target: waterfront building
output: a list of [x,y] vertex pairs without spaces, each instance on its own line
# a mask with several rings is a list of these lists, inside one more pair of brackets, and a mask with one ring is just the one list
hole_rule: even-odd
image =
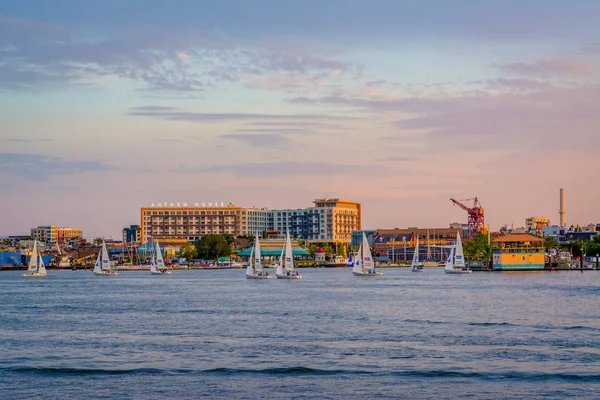
[[373,241],[373,249],[376,257],[382,260],[405,261],[411,260],[416,246],[416,241],[418,236],[420,252],[419,257],[422,261],[427,258],[427,246],[430,245],[431,258],[434,260],[441,260],[445,259],[447,252],[443,246],[450,246],[456,239],[456,234],[461,230],[454,228],[420,228],[413,227],[404,229],[384,229],[378,230]]
[[273,230],[273,212],[266,208],[258,208],[255,207],[251,208],[242,209],[242,229],[243,234],[259,235],[270,230]]
[[[264,239],[260,241],[261,256],[266,257],[272,259],[277,259],[281,254],[282,250],[285,246],[286,242],[285,238],[281,238],[277,239]],[[311,255],[308,251],[300,246],[297,240],[291,240],[292,248],[292,252],[294,257],[305,257]],[[242,251],[237,254],[238,257],[249,257],[252,251],[253,247],[250,247]]]
[[525,228],[527,232],[531,232],[533,231],[537,233],[537,234],[541,234],[543,230],[543,228],[549,227],[550,223],[549,219],[540,217],[528,217],[525,221]]
[[525,233],[513,233],[505,235],[493,240],[493,247],[492,251],[493,255],[492,268],[496,270],[540,270],[544,268],[545,264],[545,254],[541,238]]
[[159,203],[153,206],[141,208],[141,242],[145,243],[149,241],[157,240],[163,243],[181,244],[190,241],[197,240],[207,234],[230,234],[235,236],[247,234],[248,220],[248,211],[232,203],[227,204],[221,203]]
[[141,240],[142,232],[141,227],[138,225],[130,225],[130,227],[124,228],[123,231],[123,240],[125,243],[138,244],[142,244]]
[[361,228],[361,203],[335,198],[314,199],[313,206],[305,209],[288,209],[272,210],[264,208],[242,208],[230,202],[227,206],[223,203],[158,203],[141,209],[140,239],[141,243],[155,239],[167,243],[179,243],[196,240],[207,234],[253,235],[273,231],[283,235],[288,231],[292,237],[314,242],[339,244],[350,243],[352,232]]
[[70,242],[70,241],[83,238],[83,229],[62,227],[51,225],[49,226],[40,226],[31,229],[31,238],[47,244],[66,243]]
[[364,233],[370,246],[372,246],[375,238],[377,234],[377,230],[356,230],[352,232],[350,247],[352,248],[352,249],[359,246],[362,242],[363,233]]

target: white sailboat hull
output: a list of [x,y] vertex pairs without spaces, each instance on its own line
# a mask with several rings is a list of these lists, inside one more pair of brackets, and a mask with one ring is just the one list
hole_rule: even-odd
[[267,275],[248,275],[247,273],[246,278],[249,279],[271,279],[272,277],[273,276]]
[[117,276],[118,274],[118,272],[116,271],[101,271],[93,273],[97,276]]
[[383,273],[381,272],[372,272],[370,273],[366,271],[360,272],[353,271],[353,274],[356,276],[365,276],[369,277],[374,276],[383,276]]
[[46,272],[35,272],[31,273],[27,273],[21,274],[21,277],[36,278],[42,277],[46,277]]
[[469,274],[473,272],[471,270],[453,269],[445,269],[445,273],[448,274]]
[[165,270],[161,271],[151,271],[151,274],[156,275],[170,275],[171,273],[172,272],[168,270]]
[[300,275],[288,275],[282,274],[284,275],[278,274],[276,274],[276,278],[279,279],[302,279],[302,276]]
[[412,272],[423,272],[423,267],[413,267],[411,268]]

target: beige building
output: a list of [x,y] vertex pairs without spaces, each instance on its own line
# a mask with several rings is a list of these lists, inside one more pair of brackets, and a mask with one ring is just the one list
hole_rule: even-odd
[[550,222],[547,218],[537,217],[530,217],[525,219],[525,228],[527,232],[534,230],[540,233],[541,233],[543,228],[548,227],[550,226]]
[[141,209],[141,243],[157,239],[162,243],[179,243],[196,240],[207,234],[253,235],[267,231],[276,230],[283,234],[288,230],[293,237],[318,242],[350,243],[352,231],[361,229],[361,204],[338,198],[332,199],[326,198],[314,200],[314,206],[306,209],[288,210],[271,210],[264,208],[243,208],[232,203],[158,203]]
[[66,243],[70,241],[83,238],[83,234],[82,229],[74,228],[60,227],[52,225],[53,226],[40,226],[31,229],[31,238],[47,244]]

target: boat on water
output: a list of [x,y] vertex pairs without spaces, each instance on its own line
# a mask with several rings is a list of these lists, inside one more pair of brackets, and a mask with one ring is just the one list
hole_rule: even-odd
[[[433,260],[431,252],[430,239],[429,230],[427,230],[427,259],[421,263],[423,267],[436,267],[440,264],[439,263]],[[435,230],[434,232],[434,238],[435,236]]]
[[246,279],[270,279],[273,277],[268,274],[268,272],[264,271],[261,262],[261,253],[260,246],[259,237],[260,236],[256,235],[255,243],[250,255],[246,269]]
[[469,274],[473,272],[466,266],[464,258],[463,248],[461,240],[460,233],[457,232],[457,239],[455,243],[450,252],[450,254],[445,264],[444,269],[445,273],[450,274]]
[[355,258],[352,271],[355,276],[362,276],[366,277],[377,276],[382,276],[384,273],[376,271],[376,269],[372,257],[370,248],[364,231],[362,241],[357,254]]
[[422,272],[423,270],[423,264],[419,262],[419,247],[418,236],[416,240],[416,245],[414,250],[413,257],[411,265],[411,268],[412,272]]
[[349,256],[348,260],[345,265],[349,268],[353,268],[354,264],[353,258],[353,254],[351,253]]
[[276,275],[276,279],[302,279],[302,276],[295,270],[294,266],[293,253],[289,231],[288,230],[286,237],[286,243],[281,255],[277,266]]
[[171,271],[166,267],[160,247],[157,241],[155,241],[155,251],[152,257],[150,270],[151,274],[156,275],[170,275]]
[[41,254],[38,250],[37,245],[37,240],[35,240],[33,248],[32,253],[29,260],[28,267],[27,271],[20,276],[24,277],[31,278],[45,277],[47,274],[44,262]]
[[118,271],[114,270],[111,264],[105,242],[103,240],[102,248],[98,255],[93,271],[96,276],[118,276]]

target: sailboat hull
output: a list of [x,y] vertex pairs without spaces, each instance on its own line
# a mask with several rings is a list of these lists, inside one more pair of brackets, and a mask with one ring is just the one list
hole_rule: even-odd
[[116,276],[118,275],[117,271],[102,271],[100,272],[95,272],[93,273],[97,276]]
[[417,268],[413,267],[411,270],[413,271],[411,272],[423,272],[423,267],[420,268],[416,267]]
[[27,273],[21,274],[21,277],[33,278],[37,278],[46,277],[46,273],[42,273],[36,272],[34,273]]
[[151,271],[151,274],[156,275],[171,275],[171,271],[166,270],[164,271]]
[[451,270],[445,270],[445,273],[448,274],[470,274],[473,272],[470,270],[463,270],[457,269],[453,269]]
[[381,272],[370,273],[368,272],[357,272],[353,271],[353,274],[356,276],[372,277],[373,276],[383,276],[383,273]]
[[300,275],[284,275],[276,274],[276,278],[279,279],[302,279],[302,276]]
[[246,278],[249,279],[270,279],[273,278],[269,275],[246,275]]

